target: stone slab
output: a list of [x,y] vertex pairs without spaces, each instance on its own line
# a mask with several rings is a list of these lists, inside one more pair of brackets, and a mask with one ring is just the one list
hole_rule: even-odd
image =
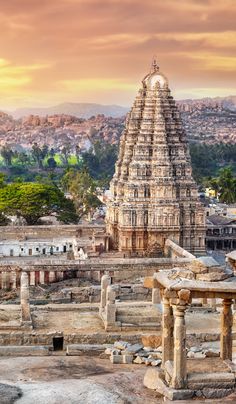
[[217,372],[213,373],[196,373],[188,374],[187,385],[189,389],[201,390],[205,388],[218,389],[229,389],[234,388],[235,384],[235,377],[233,373],[223,372]]
[[48,356],[49,354],[49,347],[43,346],[0,346],[0,356],[12,356],[10,357],[19,356]]
[[[94,344],[69,344],[71,345],[67,345],[66,351],[66,355],[69,356],[79,356],[83,355],[94,356],[99,356],[103,353],[105,349],[110,349],[110,346],[106,345]],[[107,355],[106,351],[105,352]]]

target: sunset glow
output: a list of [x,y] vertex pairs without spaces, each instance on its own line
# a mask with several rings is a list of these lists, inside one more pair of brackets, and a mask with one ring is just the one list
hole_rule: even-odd
[[236,95],[235,74],[236,56],[236,2],[232,0],[182,0],[178,1],[174,0],[102,0],[10,0],[6,2],[2,0],[0,15],[1,32],[0,41],[0,109],[13,109],[19,107],[56,105],[62,102],[94,102],[108,104],[130,105],[139,87],[140,81],[149,69],[153,55],[156,55],[162,71],[169,77],[170,85],[176,98],[198,98],[208,96]]

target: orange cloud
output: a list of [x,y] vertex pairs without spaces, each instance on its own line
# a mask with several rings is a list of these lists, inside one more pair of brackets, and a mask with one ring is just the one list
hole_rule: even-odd
[[198,96],[200,89],[207,89],[209,97],[217,91],[224,92],[231,89],[236,77],[235,69],[236,45],[235,25],[236,15],[236,2],[232,0],[168,0],[164,2],[160,0],[81,0],[10,0],[1,4],[0,17],[1,30],[0,43],[0,90],[3,97],[0,107],[13,107],[34,104],[48,105],[52,103],[68,101],[112,103],[130,104],[143,77],[148,70],[152,56],[156,54],[163,70],[170,79],[170,83],[178,97],[185,93]]

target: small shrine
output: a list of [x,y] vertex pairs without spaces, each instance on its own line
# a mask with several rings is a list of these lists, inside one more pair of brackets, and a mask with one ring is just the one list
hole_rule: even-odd
[[[158,392],[171,400],[189,399],[195,396],[204,397],[204,389],[209,391],[212,398],[219,398],[234,392],[236,368],[232,361],[232,329],[233,321],[232,306],[236,297],[236,278],[232,270],[223,267],[210,257],[202,257],[193,261],[187,269],[176,268],[155,273],[152,279],[152,288],[159,289],[163,305],[162,322],[162,368],[154,374],[152,369],[148,370],[144,379],[144,383],[148,388],[151,377]],[[193,299],[217,299],[217,305],[222,304],[220,330],[220,354],[219,363],[214,367],[214,358],[211,366],[207,370],[203,365],[201,373],[201,366],[192,373],[188,371],[188,363],[186,341],[186,330],[185,315]],[[148,284],[148,278],[145,283]]]

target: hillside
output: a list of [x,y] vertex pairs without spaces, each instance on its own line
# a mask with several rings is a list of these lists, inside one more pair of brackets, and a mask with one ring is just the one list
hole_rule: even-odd
[[33,115],[44,116],[58,114],[63,114],[72,115],[79,118],[83,118],[87,119],[93,116],[102,114],[108,117],[119,117],[124,115],[128,112],[128,108],[116,105],[104,105],[92,103],[65,103],[46,108],[20,108],[14,111],[11,115],[16,119],[21,118],[29,115]]
[[206,98],[195,100],[185,100],[177,101],[177,104],[181,113],[183,122],[188,138],[192,142],[197,142],[210,144],[225,143],[236,143],[236,96],[231,96],[229,97]]
[[[66,103],[50,109],[40,110],[45,116],[37,115],[30,115],[17,119],[5,113],[0,112],[0,147],[7,143],[12,147],[22,148],[26,149],[31,147],[35,141],[40,145],[47,144],[51,147],[60,148],[69,143],[72,147],[77,145],[82,149],[86,149],[96,140],[103,140],[109,143],[114,144],[118,142],[124,126],[126,109],[118,106],[104,106],[96,104],[72,104]],[[221,98],[208,98],[197,100],[188,100],[176,101],[182,116],[183,124],[190,142],[211,144],[226,143],[232,143],[236,144],[236,96]],[[108,115],[112,110],[114,114],[120,114],[120,116],[114,117],[109,117],[104,114],[97,114],[98,109],[105,109]],[[64,112],[49,114],[49,111],[58,109]],[[73,110],[73,114],[67,112],[70,106]],[[84,118],[85,115],[89,115],[89,118]]]

